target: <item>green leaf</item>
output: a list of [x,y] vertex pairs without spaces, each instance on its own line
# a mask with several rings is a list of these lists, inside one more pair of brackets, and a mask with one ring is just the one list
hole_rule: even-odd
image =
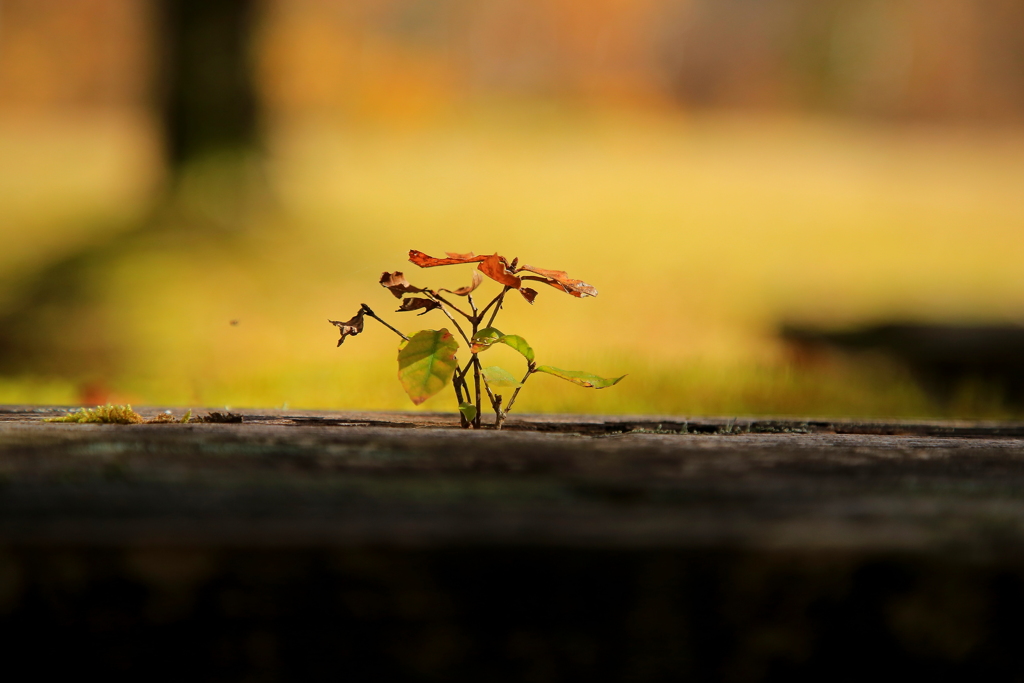
[[447,329],[439,330],[423,330],[412,336],[408,342],[400,344],[398,356],[400,382],[414,404],[418,405],[441,390],[450,383],[457,366],[455,354],[459,346]]
[[491,387],[505,388],[506,387],[519,387],[523,384],[507,371],[498,366],[490,366],[482,369],[482,373],[485,380]]
[[609,379],[604,378],[588,373],[577,371],[564,370],[550,366],[545,366],[536,367],[536,372],[543,372],[566,380],[578,385],[589,388],[606,388],[616,384],[626,375],[617,378]]
[[472,343],[471,348],[471,353],[477,353],[488,348],[493,344],[500,340],[503,335],[500,331],[493,327],[489,327],[478,331],[473,336],[471,340]]
[[462,402],[459,406],[460,412],[465,416],[466,420],[472,422],[475,418],[477,414],[477,409],[475,405],[466,402]]
[[517,351],[525,357],[529,363],[535,360],[534,351],[525,339],[517,335],[505,335],[495,328],[490,327],[479,331],[472,337],[472,353],[478,353],[489,348],[496,343],[504,343]]
[[534,351],[526,341],[525,339],[517,335],[502,335],[497,341],[505,344],[516,350],[525,357],[528,362],[533,362],[535,359]]

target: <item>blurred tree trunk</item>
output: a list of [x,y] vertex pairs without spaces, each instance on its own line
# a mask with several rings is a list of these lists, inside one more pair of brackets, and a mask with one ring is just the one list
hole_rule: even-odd
[[251,42],[258,0],[157,0],[156,28],[159,45],[158,98],[159,116],[163,131],[166,160],[173,172],[192,162],[214,154],[258,151],[260,116],[254,76]]
[[261,119],[253,56],[253,36],[262,0],[156,0],[155,29],[159,67],[156,73],[156,106],[168,172],[166,203],[161,208],[170,208],[172,216],[155,216],[155,222],[174,232],[198,228],[203,232],[237,233],[247,231],[266,209],[267,187],[261,168]]
[[[178,254],[185,263],[200,249],[234,249],[250,235],[268,213],[268,185],[261,169],[261,113],[255,84],[252,39],[261,4],[260,0],[154,0],[153,38],[159,63],[154,76],[155,114],[158,119],[168,173],[162,196],[155,198],[150,212],[106,241],[95,242],[47,266],[19,285],[19,297],[0,317],[0,374],[40,373],[79,379],[100,387],[123,362],[125,341],[120,326],[128,313],[107,284],[111,271],[148,253]],[[137,287],[154,286],[154,282],[138,282]]]

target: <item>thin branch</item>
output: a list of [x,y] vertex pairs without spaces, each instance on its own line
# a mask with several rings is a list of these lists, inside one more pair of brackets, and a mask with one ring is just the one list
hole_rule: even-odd
[[[485,377],[483,377],[483,385],[489,398],[493,406],[495,400],[495,396],[490,388],[488,383]],[[478,355],[474,353],[474,357],[473,362],[480,368],[480,363]]]
[[437,301],[431,293],[425,292],[428,298],[435,300],[435,302],[439,304],[438,308],[454,325],[468,345],[472,346],[472,343],[460,325],[441,303],[440,301]]
[[467,374],[472,365],[472,361],[466,363],[466,367],[461,370],[461,374],[457,367],[454,377],[458,381],[465,393],[465,397],[467,401],[470,397],[470,394],[467,382],[465,380]]
[[499,431],[501,430],[505,417],[501,409],[502,395],[497,395],[494,399],[494,408],[496,416],[494,428]]
[[[471,396],[468,384],[465,379],[470,369],[473,365],[473,361],[469,361],[461,370],[457,367],[453,377],[453,381],[455,385],[460,404],[464,401],[469,402]],[[472,424],[463,416],[463,428],[469,427]]]
[[[481,375],[483,380],[483,384],[496,416],[495,429],[500,430],[504,417],[501,410],[502,397],[493,393],[485,376]],[[478,355],[474,354],[474,362],[479,367],[480,363]]]
[[481,425],[481,405],[482,407],[480,384],[481,386],[480,366],[478,358],[474,353],[473,365],[474,369],[475,401],[477,412],[474,421],[474,428],[479,429]]
[[443,298],[440,294],[432,292],[428,294],[440,302],[447,305],[460,314],[472,322],[474,320],[475,316],[466,313],[450,302]]
[[520,386],[516,388],[507,405],[504,411],[504,416],[507,417],[522,387],[530,376],[535,372],[536,364],[531,362],[528,367],[527,373],[524,376],[520,383]]
[[497,298],[497,305],[492,313],[491,317],[486,327],[491,327],[499,311],[502,307],[505,294],[512,288],[506,286],[501,293]]
[[[503,298],[505,294],[510,288],[506,286],[501,293],[495,296],[495,298],[490,301],[478,315],[477,318],[481,321],[489,309]],[[493,315],[491,320],[493,323]]]
[[457,371],[453,375],[452,382],[460,407],[459,413],[460,417],[460,424],[463,429],[470,427],[465,415],[461,410],[461,406],[464,402],[462,390],[458,380],[458,374]]
[[475,318],[479,321],[479,313],[475,304],[472,294],[471,293],[467,295],[467,299]]
[[361,304],[363,313],[373,318],[398,335],[407,342],[410,338],[386,322],[378,316],[364,303]]

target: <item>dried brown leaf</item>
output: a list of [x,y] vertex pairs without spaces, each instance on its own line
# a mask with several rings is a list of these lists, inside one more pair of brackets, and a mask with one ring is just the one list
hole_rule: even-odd
[[472,276],[472,280],[470,285],[459,288],[455,290],[443,289],[439,290],[442,291],[449,292],[458,296],[467,296],[480,286],[483,280],[483,276],[478,270],[474,270]]
[[484,261],[488,257],[484,256],[475,256],[471,254],[449,254],[449,258],[435,258],[416,250],[410,250],[409,255],[409,260],[418,266],[423,267],[432,267],[459,264],[478,262]]
[[206,423],[242,423],[244,419],[242,415],[229,412],[225,413],[215,412],[210,412],[208,415],[196,418],[191,421]]
[[439,303],[433,300],[424,298],[408,298],[403,300],[400,307],[396,312],[405,312],[424,309],[422,314],[434,309],[441,307]]
[[595,297],[599,294],[596,288],[580,280],[571,278],[563,271],[542,269],[527,265],[522,265],[516,272],[527,271],[535,273],[543,277],[523,276],[523,279],[536,280],[557,288],[579,298],[588,297]]
[[397,298],[402,298],[405,294],[412,293],[418,293],[428,291],[427,289],[415,287],[408,282],[401,271],[382,273],[379,283],[386,288]]
[[527,287],[523,287],[518,290],[526,300],[528,303],[533,304],[535,299],[538,294],[537,290]]
[[505,286],[516,289],[521,288],[521,280],[513,273],[505,259],[497,254],[485,257],[478,267],[479,271],[486,275],[497,282]]
[[342,322],[329,320],[330,323],[338,327],[341,335],[336,346],[341,346],[347,336],[355,336],[363,331],[365,311],[361,308],[359,312],[352,318],[348,321]]
[[445,252],[449,258],[460,259],[470,259],[475,258],[475,254],[472,252],[465,253],[449,252]]

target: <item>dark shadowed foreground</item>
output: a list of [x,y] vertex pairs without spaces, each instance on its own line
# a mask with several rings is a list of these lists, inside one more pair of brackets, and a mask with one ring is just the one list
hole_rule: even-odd
[[245,412],[242,424],[83,425],[42,423],[50,409],[0,409],[0,636],[14,659],[26,658],[40,674],[102,669],[148,680],[214,679],[353,680],[406,678],[477,681],[642,680],[851,680],[884,671],[934,680],[980,676],[1006,678],[1024,669],[1024,425],[527,417],[509,421],[506,432],[461,431],[449,415]]

